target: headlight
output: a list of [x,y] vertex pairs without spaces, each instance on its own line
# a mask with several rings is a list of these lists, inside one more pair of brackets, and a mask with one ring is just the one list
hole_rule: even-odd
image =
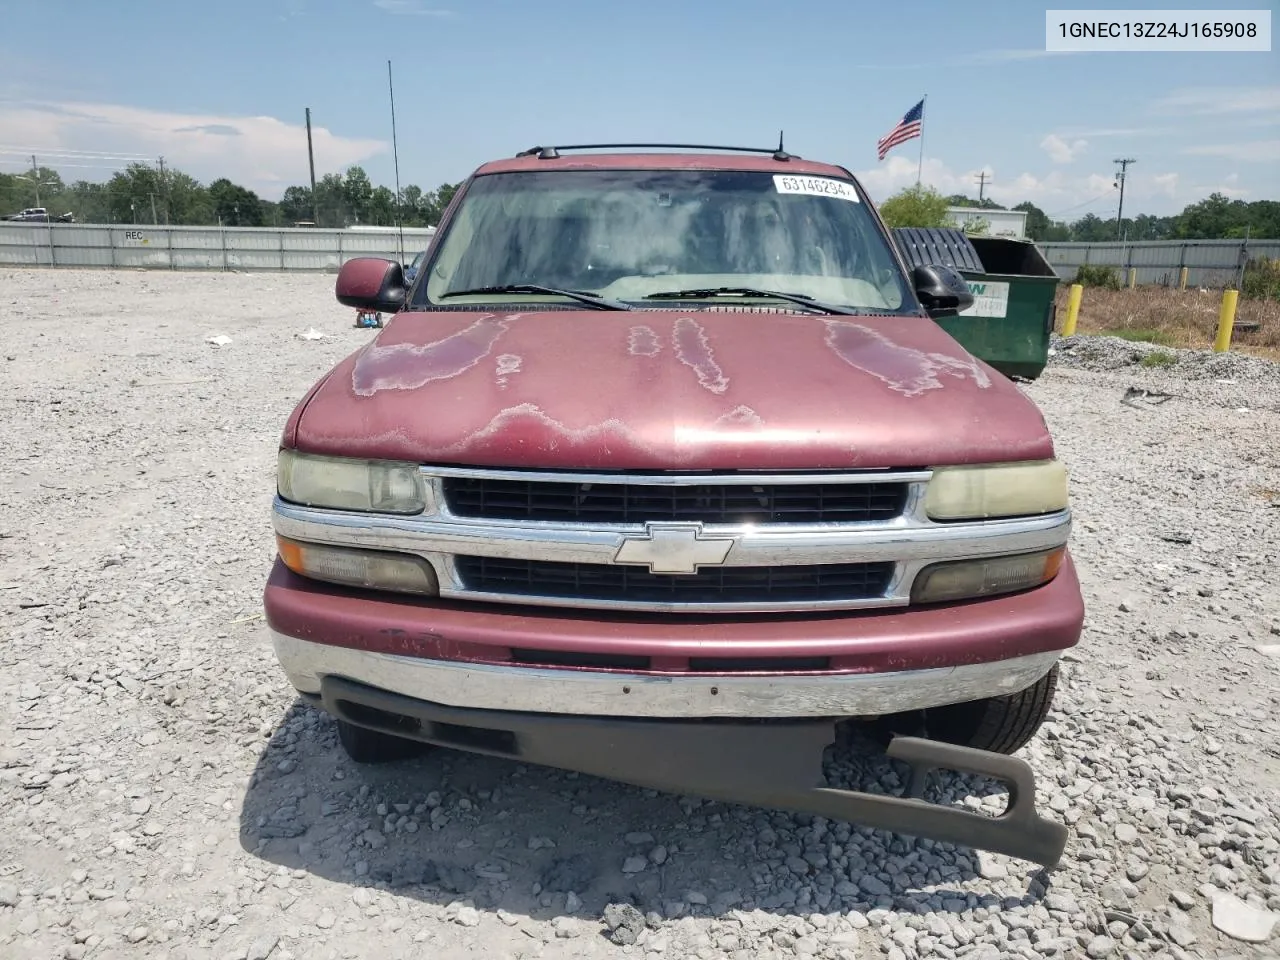
[[980,519],[1044,514],[1064,510],[1068,504],[1067,470],[1058,460],[1037,461],[936,468],[926,490],[925,511],[929,518],[935,520]]
[[1018,555],[938,563],[927,567],[918,574],[913,585],[911,599],[912,603],[934,603],[978,598],[1010,593],[1033,588],[1048,582],[1058,573],[1065,555],[1065,546],[1050,550]]
[[310,506],[380,513],[403,514],[421,513],[425,508],[423,486],[417,465],[408,463],[327,457],[301,453],[291,450],[281,450],[278,457],[278,492],[287,501]]
[[299,575],[333,583],[369,589],[438,596],[438,580],[431,565],[421,557],[411,555],[301,542],[277,536],[278,553],[287,567]]

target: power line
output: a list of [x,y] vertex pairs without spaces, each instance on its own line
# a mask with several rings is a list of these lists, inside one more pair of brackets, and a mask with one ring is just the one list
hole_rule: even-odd
[[1094,203],[1111,195],[1108,192],[1059,211],[1053,214],[1047,214],[1052,218],[1056,219],[1064,214]]
[[[59,168],[107,169],[114,170],[120,170],[121,164],[94,164],[66,163],[59,161],[53,161],[54,165]],[[6,159],[0,158],[0,165],[4,165],[17,166],[25,169],[27,165],[25,160],[11,159]]]
[[52,148],[37,148],[6,145],[0,145],[0,153],[17,154],[28,156],[33,152],[46,157],[64,156],[74,158],[84,158],[99,159],[103,158],[145,160],[150,159],[143,155],[131,154],[107,151],[79,150]]

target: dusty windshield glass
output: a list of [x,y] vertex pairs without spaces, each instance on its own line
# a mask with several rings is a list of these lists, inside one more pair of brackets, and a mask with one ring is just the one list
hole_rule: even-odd
[[558,299],[552,295],[495,294],[457,295],[464,291],[524,283],[587,292],[616,300],[657,307],[653,295],[728,287],[779,291],[845,307],[888,312],[913,310],[903,277],[865,205],[850,182],[831,178],[752,171],[621,170],[613,171],[549,171],[485,175],[472,183],[431,262],[427,283],[417,289],[418,304]]

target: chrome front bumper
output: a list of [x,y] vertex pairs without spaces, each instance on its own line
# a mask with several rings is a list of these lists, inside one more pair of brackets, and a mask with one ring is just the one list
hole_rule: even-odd
[[387,654],[306,641],[272,631],[275,654],[293,686],[302,693],[319,696],[325,677],[341,678],[406,697],[459,708],[589,716],[645,718],[776,718],[878,716],[1013,693],[1031,686],[1051,669],[1062,651],[1050,651],[1000,661],[942,668],[855,674],[744,676],[678,676],[466,663]]

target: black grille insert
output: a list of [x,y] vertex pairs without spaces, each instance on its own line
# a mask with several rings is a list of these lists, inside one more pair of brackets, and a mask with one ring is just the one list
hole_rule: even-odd
[[662,486],[618,482],[590,483],[469,477],[444,477],[442,486],[449,510],[457,516],[487,519],[614,523],[688,520],[709,523],[851,523],[890,520],[902,514],[909,485],[904,482],[759,484],[724,484],[712,482],[694,485]]
[[711,567],[690,575],[655,574],[640,566],[457,556],[457,572],[466,588],[477,591],[535,597],[636,602],[717,603],[828,601],[872,599],[883,595],[893,575],[894,562],[851,563],[764,567]]

